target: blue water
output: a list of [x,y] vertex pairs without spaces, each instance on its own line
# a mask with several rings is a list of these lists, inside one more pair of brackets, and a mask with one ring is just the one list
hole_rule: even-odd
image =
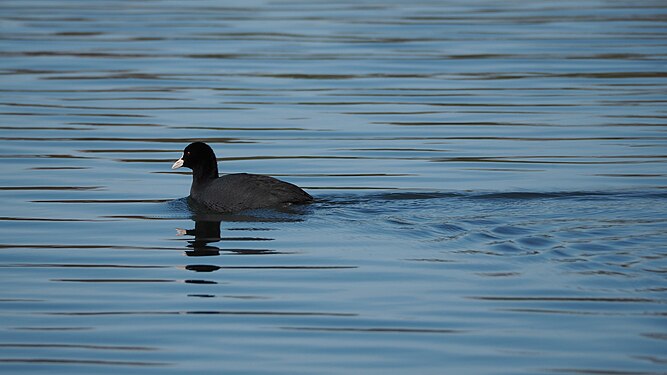
[[[667,246],[667,111],[667,7],[661,1],[371,2],[73,1],[3,1],[0,5],[0,199],[0,275],[0,373],[311,374],[667,374]],[[265,173],[301,186],[318,199],[311,205],[222,215],[195,211],[187,204],[191,175],[169,168],[192,140],[204,140],[216,150],[222,173]]]

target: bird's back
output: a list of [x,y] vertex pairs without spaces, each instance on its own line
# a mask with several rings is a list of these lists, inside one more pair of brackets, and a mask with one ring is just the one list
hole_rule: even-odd
[[277,179],[269,176],[243,173],[224,175],[207,183],[203,186],[192,186],[190,197],[214,210],[219,211],[231,212],[264,207],[270,207],[293,203],[306,203],[314,200],[311,196],[295,185]]

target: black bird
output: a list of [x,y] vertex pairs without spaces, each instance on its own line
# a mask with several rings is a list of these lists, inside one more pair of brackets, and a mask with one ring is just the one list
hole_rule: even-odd
[[313,201],[313,197],[297,186],[269,176],[243,173],[231,174],[219,176],[216,157],[211,147],[202,142],[193,142],[184,149],[183,156],[173,164],[172,169],[183,167],[191,168],[193,172],[193,178],[189,197],[196,202],[203,205],[212,210],[220,212],[236,212],[251,209],[273,207],[284,205],[306,203]]

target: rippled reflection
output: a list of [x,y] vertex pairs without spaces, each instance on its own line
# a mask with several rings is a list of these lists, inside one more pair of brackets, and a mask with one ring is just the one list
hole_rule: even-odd
[[220,254],[220,248],[209,244],[218,242],[221,240],[220,235],[220,221],[195,221],[195,225],[194,229],[182,231],[182,234],[190,236],[194,236],[194,240],[190,240],[188,247],[192,249],[184,253],[189,256],[215,256]]
[[177,235],[186,236],[189,250],[184,253],[190,257],[209,256],[217,256],[222,252],[243,255],[269,255],[284,254],[284,252],[268,249],[246,248],[230,248],[222,245],[226,242],[242,242],[252,244],[258,244],[273,241],[275,238],[268,237],[248,236],[244,237],[234,236],[221,237],[221,225],[230,225],[234,223],[242,223],[250,225],[254,223],[293,223],[303,221],[303,216],[308,209],[304,207],[284,207],[279,210],[273,209],[264,209],[248,211],[234,214],[224,214],[211,212],[190,198],[178,200],[182,203],[186,201],[188,210],[193,213],[192,217],[195,227],[191,229],[177,229]]

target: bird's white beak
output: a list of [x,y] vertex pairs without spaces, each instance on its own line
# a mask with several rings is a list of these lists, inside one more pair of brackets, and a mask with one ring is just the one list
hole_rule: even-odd
[[172,166],[171,169],[177,169],[183,166],[184,162],[183,158],[182,157],[176,161]]

